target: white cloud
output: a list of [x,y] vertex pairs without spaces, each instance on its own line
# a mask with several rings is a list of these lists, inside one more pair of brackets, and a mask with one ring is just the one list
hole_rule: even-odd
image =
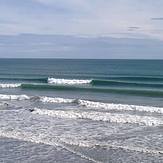
[[[148,0],[139,0],[135,1],[127,0],[67,0],[28,0],[31,2],[29,6],[20,4],[20,6],[17,0],[17,5],[13,5],[9,3],[4,4],[0,6],[1,13],[0,18],[5,18],[5,21],[9,23],[2,25],[0,21],[0,33],[31,33],[54,34],[64,34],[87,35],[113,35],[121,37],[148,37],[160,39],[163,39],[163,33],[162,29],[163,23],[159,23],[150,19],[153,17],[163,17],[163,11],[161,5],[163,2],[160,0],[156,1]],[[128,27],[132,26],[139,26],[139,30],[128,31]],[[30,12],[23,12],[28,10]]]

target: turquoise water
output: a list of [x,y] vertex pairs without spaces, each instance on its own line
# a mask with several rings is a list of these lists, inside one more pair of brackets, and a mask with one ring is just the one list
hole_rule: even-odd
[[[118,163],[135,162],[139,163],[152,162],[156,163],[163,162],[163,65],[163,60],[84,60],[78,59],[74,60],[54,59],[0,59],[0,151],[0,162],[6,162],[10,161],[19,162],[87,162],[111,162]],[[13,151],[9,155],[8,150]]]

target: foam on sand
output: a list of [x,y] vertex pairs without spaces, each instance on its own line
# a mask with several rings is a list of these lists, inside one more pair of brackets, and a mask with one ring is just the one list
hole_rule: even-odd
[[69,111],[55,110],[51,110],[34,108],[33,114],[46,115],[58,118],[62,118],[79,119],[87,119],[95,121],[101,121],[115,123],[127,123],[143,125],[148,126],[156,126],[163,125],[163,120],[162,120],[158,118],[151,117],[145,116],[132,115],[126,114],[106,113],[98,112],[91,112],[81,111],[83,112],[75,111]]
[[48,78],[48,83],[52,84],[61,85],[76,85],[83,84],[87,84],[91,83],[92,80],[84,80],[70,79],[62,79]]

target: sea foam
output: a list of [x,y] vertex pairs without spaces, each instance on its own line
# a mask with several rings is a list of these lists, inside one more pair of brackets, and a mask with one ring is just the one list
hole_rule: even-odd
[[155,112],[163,114],[163,108],[158,107],[146,106],[129,105],[125,104],[119,104],[107,103],[97,102],[85,100],[78,100],[78,104],[82,106],[84,106],[88,108],[93,108],[109,110],[117,110],[124,111],[122,110],[127,111],[133,111],[148,112]]
[[76,141],[72,141],[62,138],[55,137],[51,138],[49,138],[43,134],[36,134],[28,132],[18,131],[0,130],[0,137],[12,138],[15,139],[23,141],[31,142],[36,143],[41,143],[53,146],[60,146],[65,149],[66,149],[71,152],[94,162],[98,162],[97,161],[82,154],[66,146],[66,144],[68,144],[83,147],[94,147],[94,149],[97,145],[98,149],[100,147],[104,147],[110,149],[122,149],[128,151],[132,151],[150,154],[156,154],[158,155],[163,154],[163,151],[157,150],[148,149],[144,148],[129,146],[122,146],[114,144],[99,144],[87,142],[87,143],[80,140]]
[[134,111],[145,112],[149,112],[154,113],[154,112],[158,113],[163,114],[163,108],[159,107],[145,106],[132,105],[122,104],[105,103],[101,102],[96,102],[87,100],[75,99],[58,98],[48,97],[44,96],[46,97],[41,97],[40,100],[41,102],[48,103],[75,103],[79,105],[80,106],[86,107],[87,109],[91,108],[96,109],[111,110],[128,111]]
[[33,112],[31,113],[42,115],[46,115],[58,118],[62,118],[79,119],[87,119],[95,121],[100,121],[118,123],[127,123],[143,125],[148,126],[156,126],[163,125],[163,120],[162,120],[158,118],[151,117],[145,116],[141,116],[125,114],[108,113],[98,112],[93,112],[81,111],[83,112],[75,111],[71,111],[53,110],[41,109],[35,108]]
[[120,104],[108,103],[98,102],[86,100],[76,99],[72,99],[57,97],[37,96],[39,97],[23,95],[10,95],[0,94],[0,100],[31,100],[35,99],[41,102],[46,103],[55,103],[62,104],[63,103],[72,104],[70,103],[75,104],[79,106],[84,107],[88,109],[96,109],[100,110],[100,109],[104,110],[108,110],[127,111],[134,111],[145,112],[156,113],[163,114],[163,108],[159,107],[147,106],[129,105],[125,104]]

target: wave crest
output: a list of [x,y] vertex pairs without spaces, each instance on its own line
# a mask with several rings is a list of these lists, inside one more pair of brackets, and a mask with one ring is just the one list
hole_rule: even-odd
[[40,101],[46,103],[73,103],[74,99],[67,99],[56,97],[57,98],[49,97],[43,96],[45,97],[40,97]]
[[64,85],[73,85],[86,84],[90,84],[92,80],[84,80],[70,79],[60,79],[52,78],[48,78],[48,82],[49,84]]

